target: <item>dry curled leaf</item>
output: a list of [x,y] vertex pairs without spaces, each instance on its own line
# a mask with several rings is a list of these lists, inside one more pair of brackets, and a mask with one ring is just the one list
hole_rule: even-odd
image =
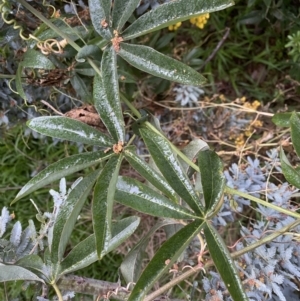
[[78,120],[91,126],[93,126],[97,128],[98,129],[103,128],[103,125],[99,115],[94,106],[90,105],[84,105],[80,107],[73,109],[66,113],[65,112],[65,116],[74,119]]

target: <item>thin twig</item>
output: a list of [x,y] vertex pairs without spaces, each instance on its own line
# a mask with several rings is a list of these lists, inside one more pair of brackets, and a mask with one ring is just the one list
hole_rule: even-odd
[[206,64],[208,64],[209,61],[211,61],[223,44],[227,38],[230,32],[230,28],[226,27],[225,29],[225,33],[221,40],[219,42],[216,47],[200,68],[200,70],[204,68]]
[[61,116],[63,116],[65,115],[54,108],[54,107],[45,101],[43,100],[41,100],[41,104],[42,103],[49,107],[50,108],[56,113]]

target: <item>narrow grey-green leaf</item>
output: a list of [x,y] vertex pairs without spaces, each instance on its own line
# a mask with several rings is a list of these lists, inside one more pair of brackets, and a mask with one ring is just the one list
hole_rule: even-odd
[[112,46],[108,46],[104,51],[101,63],[102,80],[97,76],[95,77],[94,84],[94,100],[95,106],[97,110],[108,130],[117,143],[119,141],[124,141],[125,137],[125,129],[119,93],[119,86],[117,70],[116,53]]
[[61,208],[55,220],[53,231],[53,237],[51,249],[51,260],[54,264],[58,263],[62,260],[68,241],[83,205],[101,171],[97,170],[84,178],[72,189],[64,203]]
[[12,204],[29,194],[44,186],[62,178],[66,176],[74,173],[78,171],[99,163],[111,157],[113,154],[108,154],[103,151],[93,152],[80,154],[71,156],[60,160],[52,164],[47,167],[28,182],[19,192],[16,197],[13,201]]
[[33,49],[28,49],[25,53],[24,57],[23,58],[22,65],[26,68],[30,68],[47,69],[54,69],[55,67],[55,65],[44,55],[39,51],[37,51]]
[[[95,235],[93,234],[76,245],[62,262],[61,267],[61,275],[70,273],[83,268],[90,265],[98,260],[98,256],[96,250]],[[135,231],[139,224],[141,218],[132,216],[127,218],[126,218],[112,224],[112,234],[113,238],[109,242],[106,249],[102,251],[101,257],[102,257],[118,247],[122,243]]]
[[116,187],[119,171],[123,156],[119,155],[120,156],[114,155],[116,156],[111,157],[104,167],[97,181],[94,191],[93,201],[92,205],[93,225],[95,235],[97,252],[99,259],[101,258],[102,251],[105,249],[107,244],[111,238],[111,222],[113,205]]
[[44,117],[38,117],[31,120],[27,122],[28,127],[44,135],[65,140],[77,142],[86,144],[102,146],[103,147],[108,147],[113,145],[113,141],[107,136],[101,132],[90,126],[84,123],[77,120],[66,117],[58,116],[46,116]]
[[79,75],[80,74],[75,73],[71,78],[70,81],[73,87],[80,99],[84,99],[86,102],[90,102],[92,99],[92,94],[90,89],[88,89],[87,85]]
[[32,272],[31,271],[20,266],[10,265],[5,265],[0,263],[0,282],[15,281],[21,280],[32,281],[39,281],[43,283],[45,283],[43,279],[42,279]]
[[160,6],[155,9],[151,10],[147,13],[138,18],[138,19],[127,28],[125,30],[122,35],[124,40],[128,40],[148,33],[154,31],[164,28],[176,23],[187,20],[191,18],[205,13],[209,13],[227,8],[228,7],[234,5],[234,2],[230,0],[200,1],[199,0],[178,0],[174,1],[171,1]]
[[[204,141],[200,139],[194,139],[186,146],[182,149],[182,153],[186,155],[185,156],[193,162],[197,157],[200,151],[203,151],[210,148],[209,147],[208,144]],[[189,170],[191,169],[190,165],[181,158],[180,157],[178,158],[184,171],[188,174]]]
[[153,75],[159,77],[172,81],[187,85],[191,85],[198,86],[204,84],[206,80],[202,75],[190,67],[183,63],[165,55],[157,51],[150,47],[146,46],[129,44],[125,43],[121,43],[118,53],[121,57],[136,68]]
[[89,9],[93,26],[100,36],[102,36],[104,39],[109,40],[112,38],[112,34],[110,30],[109,21],[110,23],[109,16],[110,8],[111,4],[111,0],[90,0],[88,1],[89,5]]
[[15,265],[20,266],[27,269],[31,271],[39,277],[48,282],[50,281],[50,268],[46,266],[42,260],[39,256],[35,254],[31,254],[23,257],[16,262]]
[[126,206],[133,208],[138,211],[151,215],[161,217],[177,219],[187,219],[198,218],[193,213],[184,207],[179,205],[168,199],[154,190],[147,186],[134,179],[128,177],[124,177],[120,176],[117,183],[117,189],[115,195],[116,201]]
[[120,31],[132,14],[134,12],[140,1],[141,0],[115,0],[114,2],[112,14],[112,28],[120,32]]
[[291,118],[290,119],[291,133],[292,143],[299,158],[300,156],[300,119],[298,115],[294,112],[293,111]]
[[101,49],[96,45],[84,45],[79,51],[75,57],[76,61],[79,62],[85,62],[86,58],[91,56],[96,55],[100,52],[101,52]]
[[280,159],[281,163],[282,171],[287,181],[294,186],[300,189],[300,172],[299,170],[292,167],[285,154],[282,148],[281,147],[280,154]]
[[22,98],[26,101],[27,101],[27,98],[24,90],[22,84],[22,73],[23,67],[22,63],[19,63],[16,73],[16,79],[15,77],[16,84],[16,88],[17,92],[20,96]]
[[154,132],[150,130],[145,128],[141,128],[140,132],[155,163],[159,169],[162,174],[170,185],[185,202],[197,213],[203,214],[203,209],[199,199],[196,194],[190,181],[180,165],[169,144],[166,139],[158,135]]
[[147,234],[143,236],[143,237],[126,256],[121,265],[120,270],[127,284],[131,282],[137,282],[141,272],[144,252],[147,246],[149,240],[152,235],[159,229],[167,225],[173,225],[175,221],[168,219],[164,219],[164,220],[157,222],[150,230]]
[[203,221],[196,220],[183,228],[175,235],[166,241],[156,253],[141,275],[129,297],[128,301],[143,301],[148,291],[152,288],[156,281],[158,281],[161,276],[169,270],[177,258],[181,255],[184,250],[189,244],[192,239],[199,233],[204,223]]
[[223,240],[220,236],[216,229],[211,225],[207,223],[204,228],[205,237],[207,242],[208,249],[216,267],[222,278],[230,294],[234,301],[249,301],[245,293],[234,262]]
[[198,165],[200,170],[201,176],[201,180],[203,191],[206,211],[213,212],[216,207],[220,201],[222,197],[224,191],[225,185],[225,177],[223,173],[223,166],[222,162],[218,156],[215,152],[208,149],[200,152],[198,158]]
[[163,177],[156,171],[152,168],[143,160],[131,149],[127,148],[124,152],[125,157],[126,159],[135,170],[148,181],[156,188],[163,193],[168,197],[175,202],[177,202],[176,192],[173,189]]

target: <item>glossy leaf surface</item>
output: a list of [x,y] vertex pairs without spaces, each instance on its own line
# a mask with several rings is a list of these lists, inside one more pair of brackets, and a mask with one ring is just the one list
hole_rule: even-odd
[[20,266],[31,271],[39,277],[43,279],[47,282],[49,281],[50,277],[50,269],[44,264],[42,260],[39,256],[34,254],[30,254],[23,257],[15,263],[18,266]]
[[190,67],[183,63],[165,55],[164,55],[150,47],[146,46],[129,44],[125,43],[120,43],[120,49],[118,53],[121,57],[136,68],[153,75],[159,77],[187,85],[191,85],[198,86],[204,84],[206,80],[202,75]]
[[125,158],[136,171],[148,181],[156,188],[163,193],[168,197],[175,202],[177,202],[176,192],[173,189],[163,177],[156,171],[152,168],[143,160],[131,149],[127,148],[124,152]]
[[[62,262],[61,267],[62,270],[61,275],[65,274],[70,273],[88,266],[98,260],[96,249],[95,236],[96,235],[92,234],[77,245],[76,245]],[[141,218],[132,216],[112,224],[112,232],[113,238],[108,242],[107,249],[103,250],[101,255],[102,257],[119,246],[123,242],[135,231],[139,224]]]
[[59,263],[62,259],[65,252],[66,247],[73,229],[83,205],[101,171],[98,170],[93,172],[89,175],[82,179],[69,194],[63,205],[62,205],[58,214],[55,220],[53,231],[53,237],[51,249],[51,259],[52,263]]
[[102,59],[101,64],[102,79],[98,76],[95,77],[94,82],[94,98],[95,106],[103,122],[112,136],[115,140],[115,142],[123,141],[125,140],[124,125],[123,117],[119,94],[119,86],[117,70],[116,53],[112,46],[110,46],[105,49]]
[[93,222],[93,226],[95,235],[97,253],[100,260],[102,252],[105,249],[107,244],[111,238],[111,222],[113,205],[115,193],[116,185],[118,177],[120,167],[122,160],[122,155],[120,156],[115,156],[111,157],[104,167],[97,181],[94,191],[92,207]]
[[147,293],[160,278],[161,276],[169,270],[177,258],[181,255],[184,250],[195,236],[201,229],[204,223],[198,220],[187,225],[183,228],[168,240],[164,243],[154,256],[143,272],[130,295],[128,301],[143,301]]
[[293,111],[291,118],[290,117],[291,134],[292,142],[296,152],[299,158],[300,158],[300,119],[298,115],[294,112]]
[[38,281],[44,283],[44,280],[40,278],[35,274],[27,269],[24,268],[20,266],[10,265],[5,265],[0,263],[0,282],[14,281],[21,280],[34,281]]
[[97,152],[93,152],[80,154],[71,156],[60,160],[50,165],[43,170],[30,180],[20,191],[12,203],[14,203],[20,199],[42,187],[66,176],[74,173],[78,171],[99,163],[111,157],[113,154],[108,154],[103,151],[99,151]]
[[23,66],[24,67],[29,68],[48,69],[54,69],[55,67],[53,63],[44,55],[39,51],[37,51],[33,49],[28,49],[25,53],[22,64]]
[[205,203],[205,207],[206,211],[213,211],[218,204],[223,194],[225,186],[225,177],[223,173],[223,165],[220,159],[216,153],[210,150],[200,151],[198,158],[198,165],[200,170],[201,176],[201,180],[203,191]]
[[112,27],[119,32],[125,24],[137,7],[140,1],[141,0],[115,0],[114,2],[112,14]]
[[299,170],[292,167],[285,154],[283,150],[284,149],[281,149],[280,154],[280,158],[282,171],[287,181],[294,186],[300,189],[300,172]]
[[109,14],[110,10],[111,2],[110,0],[90,0],[88,1],[89,5],[89,10],[94,28],[98,33],[98,34],[104,38],[104,39],[109,40],[112,38],[112,34],[110,31],[109,26],[108,26],[110,21],[109,18]]
[[195,17],[201,14],[208,13],[224,9],[234,4],[234,2],[230,0],[213,0],[215,1],[207,0],[188,0],[176,0],[159,6],[155,9],[151,10],[140,17],[123,32],[122,36],[124,40],[128,40],[148,33],[154,31],[167,27],[172,24],[175,24],[181,21],[187,20],[193,17]]
[[169,184],[184,201],[197,213],[203,212],[202,207],[198,198],[190,182],[185,173],[180,165],[169,144],[166,139],[149,130],[145,128],[141,128],[140,132],[145,142],[154,161],[158,168]]
[[106,147],[113,145],[113,141],[107,136],[99,131],[88,125],[82,122],[67,117],[55,116],[48,116],[46,117],[38,117],[31,120],[27,122],[28,127],[44,135],[65,140],[77,142],[86,144],[95,145]]
[[115,196],[116,201],[126,206],[133,208],[138,211],[151,215],[161,217],[177,219],[186,219],[197,218],[194,214],[187,209],[171,201],[159,193],[138,181],[128,177],[122,177],[120,176],[117,183],[117,190]]
[[157,222],[146,235],[143,236],[143,237],[126,256],[122,263],[120,267],[121,272],[127,284],[131,282],[137,282],[141,272],[143,260],[146,247],[151,236],[159,229],[167,225],[173,225],[174,221],[165,219],[164,220]]
[[218,271],[220,274],[230,294],[234,301],[247,301],[248,299],[246,295],[243,290],[242,284],[238,274],[238,272],[232,259],[227,247],[217,231],[213,226],[207,223],[204,228],[204,232],[210,254]]

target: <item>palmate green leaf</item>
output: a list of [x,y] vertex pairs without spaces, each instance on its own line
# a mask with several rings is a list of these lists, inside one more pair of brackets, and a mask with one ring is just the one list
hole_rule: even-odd
[[110,30],[110,26],[108,26],[110,21],[109,19],[109,15],[111,6],[111,0],[90,0],[88,1],[89,5],[89,9],[93,26],[100,36],[102,36],[104,39],[109,40],[113,38],[112,34]]
[[43,261],[38,255],[34,254],[33,254],[28,255],[23,257],[15,263],[15,265],[20,266],[27,269],[31,271],[39,277],[48,282],[50,281],[50,267],[46,266]]
[[192,219],[199,218],[190,211],[184,207],[179,205],[168,199],[159,193],[142,183],[134,179],[128,177],[124,177],[120,176],[117,183],[117,189],[115,195],[115,200],[120,203],[124,205],[132,208],[138,211],[151,215],[159,217],[171,218],[176,219]]
[[111,157],[104,167],[97,181],[94,191],[93,201],[92,206],[93,226],[95,235],[97,253],[100,260],[102,252],[105,249],[107,244],[111,238],[111,223],[113,204],[115,195],[116,185],[118,177],[120,167],[123,157],[122,155],[116,155]]
[[38,117],[31,120],[27,122],[27,126],[39,133],[48,136],[65,140],[77,142],[87,144],[100,146],[105,147],[109,147],[114,144],[112,140],[107,136],[101,132],[90,126],[84,123],[77,120],[66,117],[58,116],[47,116],[43,117]]
[[246,295],[243,290],[242,284],[240,278],[239,278],[237,269],[235,268],[235,264],[223,240],[215,228],[211,224],[207,223],[204,228],[204,232],[208,248],[211,256],[217,269],[221,276],[231,296],[234,301],[247,301],[248,299]]
[[161,276],[169,270],[177,258],[181,255],[184,250],[189,244],[194,237],[199,233],[204,223],[203,221],[196,220],[183,228],[175,235],[166,241],[156,253],[141,275],[129,297],[128,301],[143,301],[148,291],[152,288],[156,281],[158,281]]
[[44,55],[39,51],[37,51],[33,49],[28,49],[25,53],[23,58],[22,65],[23,67],[27,68],[48,69],[54,69],[55,67],[55,65]]
[[164,220],[157,222],[150,230],[147,234],[143,236],[143,237],[126,256],[121,265],[120,270],[127,284],[131,282],[137,282],[141,272],[145,250],[148,244],[150,238],[156,231],[162,227],[169,225],[173,225],[175,221],[168,219],[164,219]]
[[112,156],[113,154],[104,153],[104,151],[98,151],[96,152],[92,152],[81,154],[71,156],[60,160],[50,165],[34,177],[22,188],[13,201],[12,204],[31,193],[42,187],[73,173],[99,163],[106,160]]
[[183,63],[165,55],[157,51],[150,47],[146,46],[129,44],[125,43],[121,43],[118,53],[121,57],[136,68],[153,75],[159,77],[172,81],[188,85],[192,85],[197,86],[204,84],[206,80],[202,75],[190,67]]
[[98,76],[95,77],[94,82],[94,100],[95,106],[103,122],[112,136],[115,140],[115,142],[124,141],[125,137],[125,129],[119,93],[119,86],[117,70],[116,53],[112,46],[108,46],[104,51],[101,63],[101,67],[102,79]]
[[12,265],[5,265],[1,263],[0,264],[0,282],[15,281],[21,280],[34,281],[38,281],[44,283],[45,283],[43,279],[42,279],[32,272],[31,271],[20,266]]
[[112,28],[120,32],[120,31],[130,17],[137,7],[140,1],[141,0],[115,0],[114,2],[112,14]]
[[177,198],[176,193],[173,189],[163,177],[156,171],[152,168],[134,152],[131,148],[127,148],[126,150],[125,148],[124,154],[126,159],[133,168],[143,177],[148,181],[156,188],[176,203],[177,203]]
[[300,119],[298,115],[294,112],[293,111],[291,118],[290,119],[291,133],[292,143],[299,158],[300,156]]
[[280,154],[280,158],[282,171],[287,181],[294,186],[300,189],[300,172],[299,170],[292,167],[285,154],[282,148],[281,147]]
[[[76,245],[62,262],[61,265],[61,275],[67,274],[83,268],[97,261],[98,257],[96,249],[95,236],[96,235],[92,234],[77,245]],[[121,220],[112,224],[112,238],[109,242],[106,249],[101,252],[101,258],[113,250],[114,250],[130,236],[132,235],[138,226],[140,221],[139,217],[132,216]]]
[[140,132],[149,151],[155,163],[162,174],[169,184],[182,199],[198,214],[203,214],[203,209],[201,204],[185,172],[184,172],[166,139],[158,135],[154,132],[148,129],[144,128],[140,128]]
[[224,191],[225,185],[225,177],[223,173],[223,165],[220,159],[216,153],[208,149],[200,152],[198,158],[198,164],[201,174],[201,181],[203,190],[205,205],[206,212],[213,212],[216,207],[220,201],[222,197]]
[[68,241],[83,205],[101,171],[97,170],[82,179],[69,194],[66,200],[62,206],[55,220],[53,231],[53,238],[51,247],[51,260],[53,264],[59,263],[62,260]]
[[174,1],[171,1],[168,3],[163,4],[156,8],[143,15],[139,18],[127,28],[126,28],[122,34],[122,38],[125,40],[133,39],[133,38],[164,28],[181,21],[184,21],[201,14],[208,13],[224,9],[234,4],[234,2],[230,0],[213,0],[215,1],[207,0],[178,0]]

